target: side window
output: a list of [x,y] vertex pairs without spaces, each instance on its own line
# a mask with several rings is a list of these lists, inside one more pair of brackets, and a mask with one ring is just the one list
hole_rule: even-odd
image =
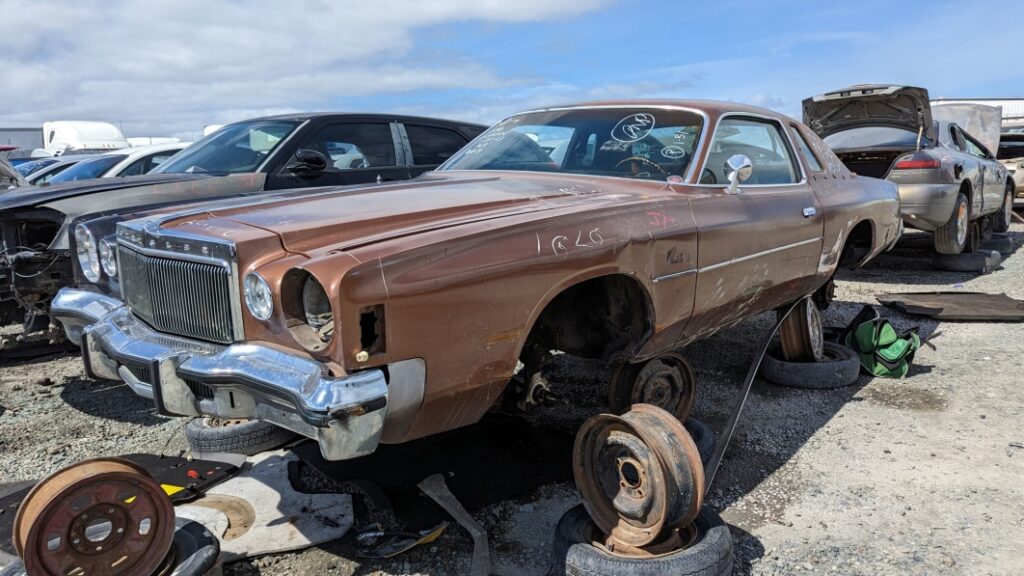
[[323,154],[328,161],[328,170],[347,170],[377,167],[388,167],[396,165],[394,145],[390,127],[387,123],[348,123],[328,125],[322,128],[305,141],[299,144],[298,148],[314,150]]
[[986,158],[988,156],[983,148],[977,143],[969,137],[965,137],[964,140],[967,148],[967,152],[972,155],[981,158]]
[[404,124],[411,145],[414,165],[438,165],[442,163],[467,144],[467,140],[460,134],[452,130],[442,128]]
[[131,176],[144,174],[146,171],[147,158],[143,157],[133,162],[119,173],[118,176]]
[[817,172],[823,171],[821,164],[809,146],[806,140],[800,130],[794,126],[791,126],[791,131],[796,142],[809,166],[812,171]]
[[179,150],[171,150],[158,153],[150,157],[146,172],[148,172],[158,166],[176,154]]
[[774,185],[796,183],[799,179],[799,170],[778,124],[772,121],[752,118],[728,117],[719,122],[700,181],[707,184],[726,184],[728,180],[724,165],[728,158],[737,154],[745,155],[751,160],[753,171],[746,184]]
[[968,151],[964,143],[964,141],[959,132],[953,125],[949,128],[951,140],[956,148],[961,151],[966,152]]

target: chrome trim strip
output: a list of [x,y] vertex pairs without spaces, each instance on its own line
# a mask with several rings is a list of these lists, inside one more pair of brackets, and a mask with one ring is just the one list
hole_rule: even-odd
[[126,248],[142,254],[146,256],[163,258],[167,259],[188,261],[218,266],[230,269],[230,264],[222,259],[213,257],[207,257],[187,252],[177,252],[151,248],[146,248],[120,238],[116,242]]
[[[791,183],[775,184],[741,184],[739,188],[766,188],[796,186],[808,183],[807,176],[799,159],[796,158],[796,148],[788,131],[782,121],[774,117],[752,112],[726,112],[718,117],[710,142],[712,143],[724,119],[735,116],[744,117],[749,117],[772,122],[780,129],[789,145],[790,154],[796,165],[801,177],[799,181]],[[702,184],[698,182],[693,182],[692,186],[704,188],[725,188],[729,183],[717,184]],[[702,174],[707,165],[710,154],[709,150],[697,175]]]
[[682,271],[668,274],[652,278],[652,283],[656,284],[663,281],[683,277],[688,275],[697,273],[699,269],[693,268]]
[[732,259],[704,267],[698,268],[697,272],[706,272],[727,266],[733,264],[742,262],[794,248],[822,241],[823,237],[819,236],[813,238],[777,247],[764,251]]
[[823,240],[822,235],[814,238],[809,239],[777,247],[764,251],[744,256],[704,267],[693,268],[652,278],[652,283],[658,283],[664,281],[687,276],[691,274],[711,271],[720,268],[733,264],[742,262],[805,245],[817,242]]

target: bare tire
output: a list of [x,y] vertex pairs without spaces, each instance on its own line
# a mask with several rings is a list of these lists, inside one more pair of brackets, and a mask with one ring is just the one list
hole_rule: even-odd
[[838,388],[850,385],[856,381],[860,371],[860,362],[856,352],[842,345],[826,341],[824,345],[825,360],[815,362],[791,362],[779,359],[777,350],[766,354],[760,368],[760,375],[768,381],[781,386],[810,389],[827,389]]
[[549,576],[658,576],[665,575],[716,576],[732,574],[733,554],[732,537],[728,527],[716,512],[704,506],[692,524],[694,538],[685,548],[654,556],[643,557],[614,555],[599,544],[603,539],[583,506],[579,505],[566,512],[559,522],[555,531],[553,553]]
[[204,417],[192,419],[186,426],[185,431],[186,440],[193,451],[208,453],[218,452],[248,455],[254,455],[280,446],[295,439],[298,435],[293,432],[259,420],[226,420]]
[[824,351],[823,346],[824,340],[821,316],[813,298],[804,298],[793,310],[779,328],[782,357],[791,362],[812,362],[823,358]]
[[1005,233],[1009,230],[1012,219],[1015,187],[1011,184],[1007,183],[1003,199],[1003,203],[999,210],[992,217],[992,230],[996,233]]
[[934,246],[936,251],[941,254],[957,255],[963,252],[967,244],[970,233],[970,209],[968,200],[965,194],[959,192],[952,213],[948,221],[934,232]]
[[701,462],[705,464],[709,461],[715,450],[716,446],[716,439],[712,430],[702,421],[691,417],[684,422],[684,426],[689,433],[700,455]]

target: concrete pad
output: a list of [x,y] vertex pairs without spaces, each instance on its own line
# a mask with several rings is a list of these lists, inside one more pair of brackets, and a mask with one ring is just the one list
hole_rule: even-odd
[[263,453],[250,458],[251,468],[211,489],[199,500],[176,507],[176,515],[200,522],[221,539],[221,560],[226,563],[263,555],[298,550],[342,538],[351,527],[354,521],[351,496],[334,494],[304,494],[293,490],[288,473],[289,463],[298,461],[297,457],[289,452],[279,450]]

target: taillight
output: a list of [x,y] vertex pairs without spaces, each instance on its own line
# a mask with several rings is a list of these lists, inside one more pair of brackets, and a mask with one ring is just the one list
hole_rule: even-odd
[[922,158],[905,158],[896,162],[894,169],[901,170],[928,169],[937,169],[941,166],[941,162],[937,159],[931,158],[920,159]]

